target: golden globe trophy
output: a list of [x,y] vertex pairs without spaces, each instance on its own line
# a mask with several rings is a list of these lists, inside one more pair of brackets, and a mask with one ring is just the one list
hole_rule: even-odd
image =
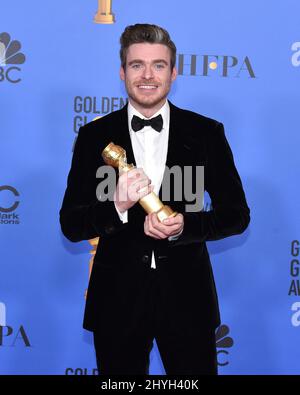
[[[111,142],[106,147],[102,152],[102,156],[105,163],[119,169],[119,172],[127,172],[135,167],[133,164],[127,164],[126,151],[121,147]],[[159,220],[161,222],[165,219],[170,217],[174,217],[178,214],[172,210],[169,206],[163,204],[155,193],[151,192],[138,201],[147,213],[156,213]]]
[[112,12],[112,0],[98,0],[98,9],[96,14],[94,18],[94,22],[96,23],[103,24],[111,24],[115,22],[115,17],[113,13]]
[[[100,237],[95,237],[97,238],[91,239],[89,240],[90,246],[91,244],[92,248],[90,251],[91,257],[90,256],[89,267],[89,280],[90,278],[93,266],[95,254],[96,254],[97,249],[99,242]],[[86,289],[85,294],[85,298],[86,300],[87,296],[88,289]]]

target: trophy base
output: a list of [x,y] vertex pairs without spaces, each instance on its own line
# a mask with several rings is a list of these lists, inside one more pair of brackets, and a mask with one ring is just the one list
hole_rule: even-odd
[[105,14],[97,13],[94,18],[94,22],[96,23],[103,24],[111,24],[115,23],[115,18],[114,14]]
[[157,212],[156,213],[159,220],[161,222],[165,219],[169,218],[174,217],[177,215],[177,212],[173,211],[169,206],[165,205],[164,205],[162,209]]

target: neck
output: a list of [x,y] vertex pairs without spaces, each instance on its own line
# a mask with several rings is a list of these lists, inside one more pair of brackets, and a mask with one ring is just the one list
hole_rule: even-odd
[[131,99],[129,99],[130,104],[139,112],[144,116],[147,118],[151,118],[154,114],[160,110],[166,102],[166,99],[164,99],[154,106],[149,108],[141,106],[133,100]]

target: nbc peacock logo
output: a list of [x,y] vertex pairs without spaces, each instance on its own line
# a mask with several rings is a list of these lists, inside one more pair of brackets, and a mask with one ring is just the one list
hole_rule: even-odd
[[228,336],[228,335],[230,331],[229,327],[226,325],[222,325],[220,326],[219,326],[216,332],[216,342],[218,361],[218,366],[225,366],[229,364],[229,362],[226,358],[222,360],[221,359],[225,357],[223,356],[228,356],[229,352],[225,349],[231,348],[233,346],[234,342],[232,337]]
[[15,65],[24,64],[26,58],[24,54],[20,51],[21,47],[21,43],[16,40],[12,40],[10,35],[3,31],[0,35],[0,82],[7,81],[11,83],[18,83],[22,80],[19,75],[21,68]]

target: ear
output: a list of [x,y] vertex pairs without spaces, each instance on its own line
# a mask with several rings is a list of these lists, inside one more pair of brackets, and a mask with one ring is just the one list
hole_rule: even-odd
[[174,65],[171,76],[172,81],[174,81],[176,79],[177,75],[177,70],[175,66]]
[[124,82],[125,78],[125,71],[123,67],[124,66],[121,66],[120,71],[120,76],[121,80],[123,80]]

